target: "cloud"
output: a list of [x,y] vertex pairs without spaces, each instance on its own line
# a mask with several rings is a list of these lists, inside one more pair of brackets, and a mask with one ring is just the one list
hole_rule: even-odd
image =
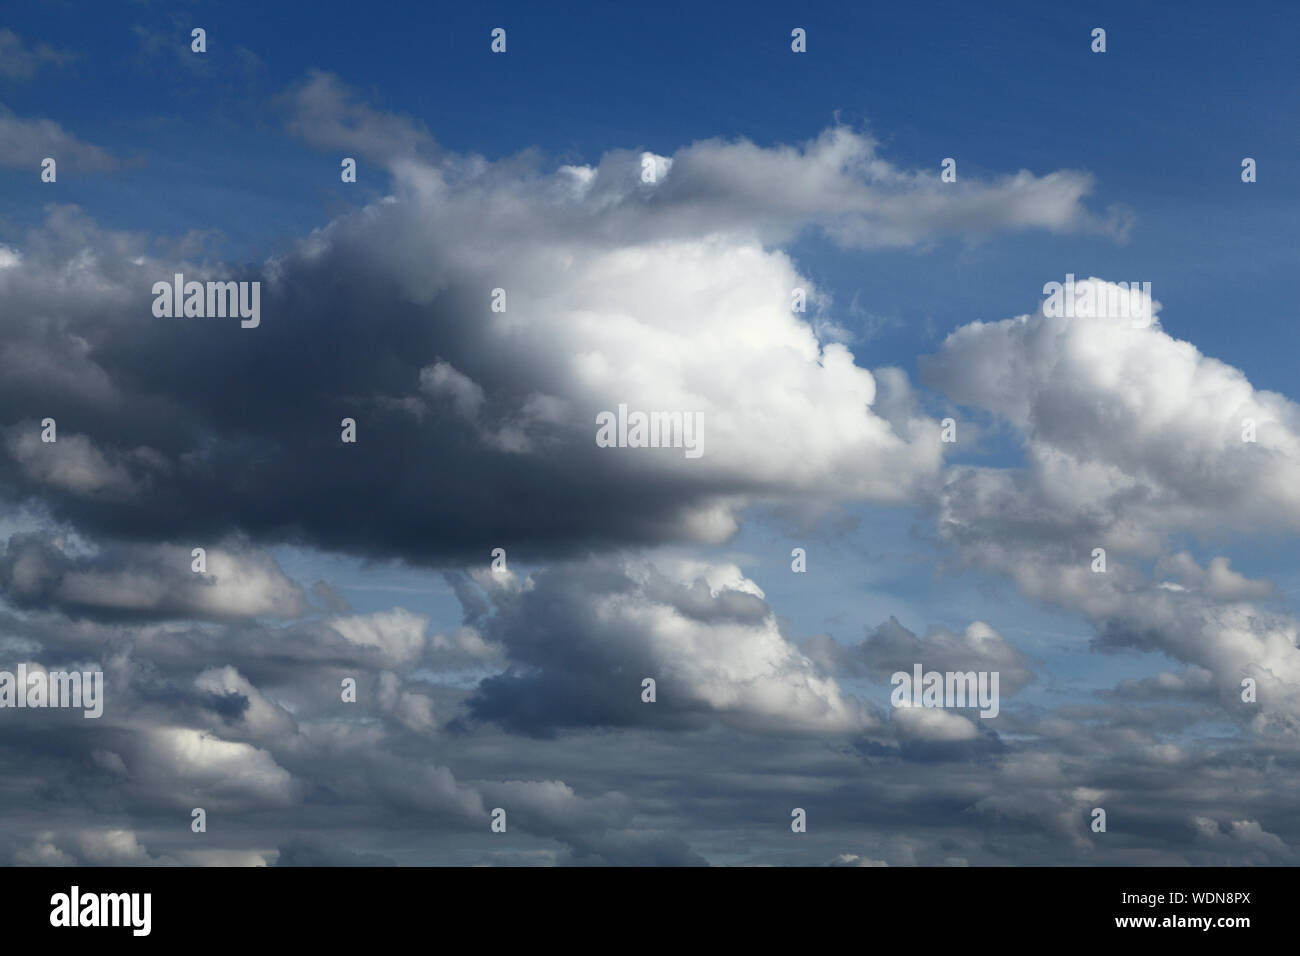
[[1200,591],[1215,600],[1225,601],[1268,598],[1275,594],[1276,589],[1271,582],[1250,580],[1231,569],[1229,559],[1221,555],[1211,559],[1207,568],[1202,569],[1188,552],[1180,552],[1158,563],[1156,572],[1177,576],[1181,582],[1177,587]]
[[437,362],[419,371],[420,388],[430,395],[446,397],[451,401],[458,414],[471,421],[476,418],[485,400],[482,388],[445,362]]
[[[1080,202],[1094,187],[1090,174],[1062,169],[1039,178],[1025,169],[989,182],[961,177],[957,183],[941,183],[937,171],[905,171],[883,160],[873,137],[835,126],[800,147],[763,148],[747,141],[708,140],[686,147],[672,157],[661,188],[654,191],[650,205],[660,217],[699,232],[744,225],[757,228],[772,239],[783,238],[806,223],[818,223],[832,239],[846,246],[867,248],[912,245],[946,237],[1035,228],[1057,231],[1094,231],[1122,238],[1127,228],[1120,212],[1107,219],[1089,212]],[[599,188],[603,162],[593,189]]]
[[[506,648],[508,667],[504,674],[485,679],[467,704],[476,719],[495,721],[518,733],[539,734],[587,726],[699,727],[712,717],[742,727],[779,727],[793,731],[854,732],[876,725],[878,719],[782,637],[761,592],[733,566],[680,565],[662,567],[634,560],[551,567],[523,582],[495,579],[489,571],[477,577],[489,606],[468,620],[486,637]],[[643,679],[656,681],[656,702],[642,702]]]
[[[214,274],[179,262],[157,262],[127,237],[100,234],[66,210],[52,216],[47,233],[27,244],[22,265],[0,273],[0,301],[21,318],[0,359],[14,415],[36,422],[48,415],[75,421],[88,444],[76,468],[53,473],[25,430],[0,465],[0,481],[91,532],[156,540],[209,539],[241,530],[262,539],[281,535],[324,547],[432,562],[480,550],[485,539],[543,556],[626,542],[718,541],[731,534],[746,503],[795,498],[906,500],[942,463],[936,425],[919,418],[906,424],[908,439],[871,411],[876,381],[842,345],[819,346],[810,327],[788,311],[790,288],[803,282],[786,256],[747,242],[643,243],[608,248],[525,235],[529,215],[483,220],[479,199],[456,191],[372,206],[275,263],[262,294],[263,326],[252,332],[209,321],[161,321],[150,315],[149,290],[159,276]],[[598,448],[595,415],[619,407],[702,415],[706,455],[692,462],[675,449]],[[27,389],[34,354],[52,367],[66,354],[85,374]],[[499,285],[508,289],[512,312],[489,313],[486,293]],[[347,416],[359,421],[356,446],[340,444],[337,423]],[[103,509],[84,498],[102,486],[115,489],[117,508]],[[60,279],[69,246],[89,275]],[[362,334],[354,321],[361,312],[374,316]],[[349,292],[329,293],[343,275]],[[408,252],[389,255],[394,240]],[[25,302],[54,301],[31,311]]]
[[905,705],[894,709],[891,713],[891,720],[897,727],[901,736],[906,739],[935,742],[957,742],[977,739],[980,733],[977,726],[963,716],[943,709]]
[[387,612],[331,618],[327,624],[351,644],[377,648],[384,658],[396,664],[409,664],[420,656],[426,644],[425,630],[428,624],[428,617],[413,614],[399,607]]
[[[545,713],[562,734],[511,733],[494,721],[442,722],[470,710],[491,685],[459,691],[415,677],[432,655],[393,671],[377,646],[351,644],[320,619],[276,625],[238,620],[211,625],[73,622],[48,612],[0,620],[4,633],[37,642],[42,661],[102,653],[108,687],[106,712],[89,740],[76,715],[12,711],[0,726],[0,761],[12,769],[0,858],[32,865],[86,863],[80,834],[130,830],[131,839],[99,840],[99,857],[146,864],[261,865],[274,861],[433,862],[580,865],[823,862],[846,852],[891,865],[940,865],[957,856],[976,866],[1015,863],[1192,863],[1280,861],[1299,836],[1286,793],[1285,738],[1231,738],[1183,748],[1172,745],[1120,694],[1090,715],[1005,711],[1009,738],[996,749],[968,736],[975,722],[942,712],[900,708],[892,725],[841,732],[818,713],[815,676],[793,645],[767,633],[772,615],[762,589],[732,566],[657,557],[655,565],[636,561],[554,568],[534,574],[463,582],[472,634],[509,635],[504,673],[538,674],[541,686],[567,681],[570,701]],[[665,657],[681,674],[660,679],[656,704],[640,703],[639,662]],[[1201,702],[1169,694],[1167,726],[1181,731],[1203,717]],[[806,806],[815,825],[794,848],[769,836],[786,830],[791,806]],[[1110,811],[1112,833],[1101,843],[1088,835],[1088,810],[1099,802]],[[210,811],[203,855],[196,853],[187,824],[194,805]],[[483,849],[490,809],[501,806],[509,813],[509,830]],[[512,698],[522,713],[551,699],[525,682]],[[1223,838],[1206,838],[1184,822],[1199,816],[1222,822]],[[358,676],[358,703],[340,702],[337,674]],[[607,716],[625,701],[634,709],[629,723]],[[1230,837],[1231,821],[1255,821],[1251,826]],[[428,709],[402,702],[405,695],[426,699]]]
[[[1300,528],[1300,407],[1280,394],[1253,388],[1244,374],[1164,332],[1158,321],[1143,329],[1122,318],[1048,318],[1040,312],[994,323],[971,323],[950,334],[937,354],[922,361],[923,377],[957,403],[979,407],[1002,418],[1024,436],[1029,469],[1020,489],[1032,493],[1021,508],[1051,509],[1058,527],[1090,528],[1098,545],[1152,553],[1161,535],[1179,531],[1214,532]],[[990,483],[978,493],[987,500],[1006,487],[1011,475],[983,473]],[[1115,285],[1091,278],[1085,284],[1101,292]],[[1247,420],[1254,422],[1256,441],[1243,440]]]
[[933,628],[922,639],[892,618],[877,627],[859,645],[844,645],[821,635],[809,639],[805,644],[806,651],[833,673],[868,676],[887,681],[896,672],[912,673],[914,665],[920,663],[925,671],[951,672],[999,672],[1000,693],[1012,694],[1035,679],[1028,658],[983,621],[972,622],[960,635],[943,628]]
[[[128,456],[114,452],[111,459],[84,435],[64,435],[61,441],[44,442],[40,427],[29,424],[7,428],[5,446],[13,461],[19,465],[28,479],[79,496],[125,499],[143,490],[132,476],[126,463]],[[151,461],[148,452],[144,449],[144,461]]]
[[163,545],[113,545],[93,555],[69,554],[63,539],[40,533],[12,535],[0,559],[0,594],[19,608],[58,608],[71,615],[88,615],[102,619],[121,618],[233,618],[266,615],[291,618],[303,613],[306,598],[298,585],[288,579],[267,553],[235,541],[228,550],[218,545],[206,550],[206,572],[193,572],[192,548]]
[[849,854],[841,854],[829,865],[835,867],[887,867],[888,863],[882,860],[868,858],[862,857],[856,854]]
[[326,839],[294,838],[280,847],[275,865],[283,867],[319,867],[323,866],[376,867],[396,865],[392,858],[380,854],[357,852],[333,844]]
[[298,729],[292,715],[280,704],[259,690],[232,666],[210,668],[200,673],[194,680],[195,687],[216,697],[235,698],[240,702],[238,721],[226,721],[222,731],[228,733],[232,726],[239,735],[255,742],[281,740],[296,734]]
[[[845,247],[905,249],[1026,229],[1124,238],[1126,214],[1091,209],[1092,176],[1072,169],[937,182],[937,170],[899,169],[869,135],[837,126],[797,145],[702,139],[660,156],[633,145],[558,167],[531,152],[497,161],[442,151],[421,123],[375,111],[329,74],[312,73],[283,99],[291,130],[318,148],[361,155],[388,173],[385,194],[257,263],[224,263],[191,244],[108,230],[65,205],[0,255],[0,407],[0,499],[37,516],[38,530],[12,533],[0,562],[0,644],[12,659],[104,667],[106,712],[89,738],[78,714],[21,711],[0,722],[0,763],[9,768],[0,857],[19,864],[377,865],[439,862],[598,865],[804,862],[880,865],[1272,862],[1293,860],[1296,734],[1296,628],[1271,585],[1234,569],[1226,556],[1193,554],[1184,535],[1255,533],[1294,525],[1295,406],[1163,331],[1031,316],[959,329],[924,366],[926,382],[1024,440],[1023,468],[946,467],[929,400],[899,368],[862,368],[831,300],[780,246],[811,231]],[[805,507],[829,510],[863,501],[923,509],[956,556],[1094,624],[1097,651],[1159,650],[1187,664],[1055,707],[1024,703],[1001,713],[997,734],[965,715],[917,707],[883,712],[853,694],[854,681],[903,669],[998,670],[1008,694],[1035,679],[1030,659],[985,621],[915,634],[891,618],[855,645],[824,637],[798,642],[748,568],[653,548],[725,541],[755,506]],[[464,617],[442,622],[429,607],[353,608],[323,580],[307,594],[263,549],[274,543],[444,568]],[[263,325],[153,318],[150,288],[175,274],[263,282]],[[595,414],[618,407],[701,413],[706,454],[594,446]],[[504,546],[519,574],[452,570]],[[224,818],[197,850],[186,825],[195,805]],[[28,148],[67,133],[5,114]],[[790,806],[807,806],[815,825],[793,847],[786,839]],[[1101,800],[1113,814],[1107,841],[1091,838],[1087,812]],[[172,39],[140,30],[144,41],[205,69]],[[488,813],[508,809],[510,832],[488,838]],[[1240,416],[1255,417],[1260,440],[1240,448]],[[1259,680],[1259,706],[1241,705],[1240,678]],[[1111,552],[1105,576],[1087,569],[1092,546]],[[208,573],[190,572],[190,547],[208,547]],[[45,416],[60,420],[58,444],[38,442]],[[1199,721],[1216,721],[1213,738],[1177,737]],[[357,444],[339,442],[341,418],[358,420]],[[790,313],[792,289],[807,289],[810,313]],[[643,678],[656,679],[656,702],[641,701]],[[1242,733],[1219,738],[1225,715]]]
[[[391,172],[392,193],[329,224],[256,268],[188,261],[139,237],[102,230],[73,210],[56,207],[16,252],[21,262],[0,272],[0,308],[20,318],[0,353],[0,390],[17,421],[62,417],[78,423],[58,470],[25,430],[0,461],[0,487],[43,502],[58,517],[99,535],[169,541],[247,535],[426,563],[458,561],[490,540],[540,558],[622,545],[725,541],[749,504],[916,501],[937,483],[944,456],[936,425],[905,402],[890,401],[887,418],[873,409],[878,397],[907,394],[895,371],[884,389],[844,344],[817,339],[829,316],[791,313],[791,289],[818,290],[774,244],[812,226],[849,245],[913,245],[952,235],[1027,227],[1086,228],[1087,177],[1067,172],[941,185],[930,173],[904,173],[881,158],[871,137],[837,126],[800,147],[702,141],[679,149],[656,184],[642,183],[638,150],[612,150],[593,166],[544,167],[530,154],[494,162],[437,151],[417,124],[370,109],[329,74],[314,73],[287,94],[292,128],[324,148],[374,149]],[[157,320],[150,310],[151,285],[180,271],[189,279],[261,281],[264,322],[253,332],[216,320]],[[689,461],[676,449],[596,447],[596,415],[619,408],[700,416],[704,456]],[[335,424],[347,416],[358,422],[358,443],[343,446]],[[506,312],[490,310],[489,293],[499,287],[508,295]],[[28,385],[39,367],[52,370],[37,389]],[[112,492],[115,509],[84,499]]]
[[269,752],[245,743],[225,740],[213,734],[186,727],[159,727],[151,730],[133,756],[132,771],[141,785],[161,794],[174,793],[178,803],[199,806],[200,793],[208,805],[205,809],[237,810],[265,805],[292,805],[300,800],[300,791],[289,773],[277,764]]
[[1265,831],[1257,820],[1234,820],[1221,823],[1209,817],[1197,817],[1193,822],[1199,839],[1225,848],[1239,861],[1234,865],[1276,865],[1294,863],[1296,856],[1295,851],[1275,834]]
[[79,140],[57,123],[48,119],[24,119],[17,116],[8,108],[0,103],[0,165],[13,168],[28,168],[34,181],[39,177],[43,158],[54,158],[60,170],[91,171],[111,170],[118,166],[118,160],[102,148]]
[[[1168,335],[1157,321],[1143,328],[1121,318],[1051,317],[1039,314],[964,326],[947,337],[938,354],[922,361],[923,377],[960,404],[978,407],[1009,424],[1023,441],[1025,465],[1017,470],[958,466],[948,469],[937,505],[939,536],[972,565],[1008,575],[1026,595],[1089,617],[1097,627],[1096,648],[1156,650],[1212,673],[1220,705],[1235,720],[1300,732],[1300,696],[1293,690],[1300,677],[1299,624],[1291,615],[1255,603],[1274,594],[1273,585],[1233,572],[1226,557],[1215,555],[1203,569],[1189,553],[1171,547],[1181,534],[1225,541],[1297,527],[1300,511],[1300,407],[1277,393],[1255,390],[1241,372]],[[1259,682],[1258,704],[1242,706],[1243,679]],[[1106,551],[1105,573],[1094,570],[1094,548]],[[1099,296],[1113,285],[1091,278],[1086,282]],[[1257,441],[1245,440],[1247,419],[1255,422]]]
[[436,150],[432,135],[423,125],[405,118],[375,111],[364,103],[334,75],[314,69],[297,85],[282,96],[280,103],[290,111],[289,130],[322,149],[341,150],[387,163]]

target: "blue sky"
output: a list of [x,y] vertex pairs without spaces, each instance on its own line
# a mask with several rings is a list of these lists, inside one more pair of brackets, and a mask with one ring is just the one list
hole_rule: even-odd
[[[53,116],[81,137],[141,163],[127,170],[62,181],[60,196],[123,228],[171,234],[215,229],[235,252],[272,252],[278,241],[324,223],[333,211],[385,186],[377,171],[365,170],[357,191],[345,192],[332,159],[288,137],[269,101],[312,68],[324,68],[376,96],[376,106],[422,120],[445,148],[498,159],[534,147],[558,162],[591,162],[609,147],[641,147],[666,154],[696,139],[746,137],[760,144],[803,142],[837,118],[874,131],[892,162],[922,169],[954,156],[963,175],[1076,168],[1096,175],[1095,205],[1123,204],[1137,216],[1129,243],[1032,234],[970,249],[953,240],[924,255],[907,250],[871,256],[812,248],[801,262],[846,305],[856,291],[870,296],[872,313],[897,319],[902,327],[874,343],[883,364],[909,361],[928,318],[940,334],[967,320],[1017,314],[1040,298],[1038,276],[1088,275],[1149,280],[1177,328],[1208,352],[1248,371],[1261,387],[1283,390],[1290,380],[1285,354],[1297,342],[1288,307],[1300,299],[1300,276],[1289,265],[1300,227],[1300,129],[1283,119],[1300,113],[1300,94],[1288,66],[1300,13],[1286,5],[1183,3],[1175,15],[1163,4],[1005,4],[996,15],[964,2],[846,8],[840,4],[663,4],[652,13],[604,3],[567,3],[562,14],[522,5],[412,5],[372,22],[349,4],[320,3],[308,17],[292,5],[27,4],[8,12],[9,28],[79,52],[76,67],[5,91],[4,103],[20,115]],[[8,235],[40,218],[40,207],[22,179],[0,183]],[[200,18],[210,38],[208,60],[194,67],[183,41]],[[1240,335],[1228,315],[1247,307],[1271,349]],[[510,31],[507,57],[488,53],[488,31],[499,24]],[[792,24],[809,30],[810,54],[793,56],[787,40]],[[1238,176],[1242,156],[1258,159],[1260,181],[1245,189]],[[1108,30],[1108,53],[1090,53],[1089,31],[1100,24]],[[173,48],[145,53],[136,25]]]

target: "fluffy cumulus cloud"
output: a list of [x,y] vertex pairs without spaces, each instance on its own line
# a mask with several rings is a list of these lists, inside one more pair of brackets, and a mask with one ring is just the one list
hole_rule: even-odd
[[[660,156],[628,143],[584,164],[452,154],[419,122],[375,111],[328,73],[312,73],[275,101],[302,141],[383,167],[388,189],[255,264],[222,263],[188,243],[111,230],[67,204],[0,249],[0,528],[0,667],[102,669],[105,712],[6,710],[1,720],[0,861],[29,865],[245,865],[830,863],[836,865],[1292,862],[1300,832],[1286,798],[1300,751],[1296,625],[1276,587],[1200,544],[1300,525],[1300,417],[1294,404],[1151,324],[1032,315],[959,327],[922,364],[922,390],[898,367],[868,369],[837,330],[829,297],[786,250],[808,234],[860,253],[1026,229],[1123,238],[1127,215],[1094,207],[1088,173],[1016,171],[951,183],[891,163],[871,135],[836,125],[800,145],[702,139]],[[1088,625],[1094,651],[1159,651],[1167,662],[1055,708],[1027,701],[1053,675],[1000,619],[886,620],[858,640],[803,632],[784,617],[770,565],[718,551],[757,510],[835,519],[860,505],[899,507],[932,525],[940,562],[976,567]],[[460,608],[352,603],[355,591],[277,558],[286,542],[309,564],[383,562],[443,584]],[[891,673],[923,669],[1000,674],[999,715],[888,705]],[[184,277],[261,282],[261,322],[152,316],[152,285]],[[599,447],[596,416],[620,409],[699,416],[699,449]],[[936,409],[943,402],[1015,436],[1024,458],[1013,466],[948,464]],[[19,141],[24,164],[47,143],[89,166],[111,161],[54,126],[0,112],[0,140]],[[8,69],[19,80],[56,56],[23,47]],[[1103,804],[1114,822],[1104,844],[1089,839],[1088,812]],[[790,808],[804,807],[814,825],[791,847]],[[1236,734],[1192,739],[1185,728],[1205,719]],[[210,814],[202,844],[187,829],[193,807]],[[488,829],[495,807],[509,814],[508,836]],[[493,548],[508,548],[511,571],[487,565]],[[356,420],[356,443],[340,441],[342,419]],[[1107,549],[1106,573],[1092,572],[1093,548]]]
[[[1088,528],[1105,545],[1154,553],[1162,536],[1180,531],[1259,530],[1300,527],[1300,406],[1278,393],[1254,389],[1244,374],[1164,332],[1158,319],[1146,326],[1121,317],[1050,317],[1041,312],[993,323],[971,323],[952,333],[926,364],[927,378],[955,401],[997,414],[1024,435],[1029,464],[1022,508],[1050,507],[1060,528]],[[991,483],[970,492],[988,501],[1002,490]],[[1089,278],[1099,300],[1116,284]]]
[[[939,188],[933,176],[893,167],[867,135],[836,126],[799,148],[706,140],[679,149],[656,183],[643,182],[637,150],[610,151],[596,165],[546,167],[523,157],[494,162],[442,152],[416,124],[368,109],[327,74],[316,74],[285,98],[292,128],[320,146],[377,143],[391,174],[392,194],[339,218],[255,269],[221,264],[101,228],[74,209],[57,206],[22,245],[23,268],[0,270],[0,305],[15,318],[0,354],[0,393],[10,411],[0,483],[14,497],[38,495],[59,515],[104,534],[167,539],[238,532],[299,538],[326,547],[435,561],[504,538],[539,556],[604,544],[721,540],[734,532],[744,504],[786,500],[906,502],[937,481],[943,460],[936,423],[891,400],[844,344],[817,338],[819,290],[775,243],[814,228],[848,244],[914,245],[950,235],[1023,228],[1084,229],[1097,225],[1083,202],[1090,179],[1070,171]],[[262,281],[262,325],[250,332],[232,321],[153,318],[151,286],[179,272],[191,278]],[[671,449],[599,448],[594,440],[598,413],[679,413],[699,421],[699,458]],[[50,416],[63,428],[58,443],[40,443],[38,424]],[[358,422],[355,447],[338,440],[343,417]],[[815,314],[792,311],[795,289],[805,290]]]
[[[497,580],[490,571],[477,576],[487,590],[488,608],[471,620],[484,634],[506,648],[511,666],[502,674],[485,680],[468,704],[474,717],[497,721],[525,733],[546,733],[558,727],[601,725],[701,726],[711,716],[739,726],[839,733],[864,730],[876,723],[875,717],[783,637],[760,589],[734,566],[679,565],[662,570],[650,564],[626,561],[612,566],[601,560],[587,565],[552,568],[526,581]],[[643,701],[643,681],[654,680],[655,706]]]
[[[1300,521],[1300,406],[1281,395],[1255,389],[1241,372],[1168,335],[1159,323],[1104,316],[1051,316],[1040,312],[994,323],[973,323],[954,331],[924,364],[926,379],[959,403],[990,413],[1009,425],[1023,441],[1025,466],[1015,469],[963,466],[948,469],[938,503],[939,534],[973,564],[1008,575],[1031,597],[1081,613],[1096,624],[1100,648],[1157,650],[1212,673],[1223,706],[1236,718],[1300,731],[1300,654],[1295,617],[1271,601],[1273,584],[1244,577],[1220,554],[1203,566],[1176,543],[1189,534],[1220,542],[1292,528]],[[1247,677],[1260,686],[1258,702],[1242,700]],[[1099,300],[1114,284],[1088,279]]]

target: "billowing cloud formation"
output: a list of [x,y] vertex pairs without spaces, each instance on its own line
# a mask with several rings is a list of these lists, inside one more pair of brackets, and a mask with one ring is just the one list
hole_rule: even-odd
[[[1181,531],[1300,529],[1300,407],[1280,394],[1254,389],[1242,373],[1164,332],[1157,321],[1144,328],[1117,317],[1051,318],[1039,315],[965,326],[950,335],[939,352],[924,364],[928,380],[958,402],[992,411],[1024,434],[1034,487],[1025,507],[1050,504],[1059,526],[1089,527],[1102,544],[1153,553],[1160,535]],[[1089,279],[1100,295],[1115,284]]]
[[[1082,613],[1097,623],[1099,647],[1157,650],[1212,672],[1222,705],[1238,719],[1300,730],[1300,626],[1291,615],[1254,603],[1275,593],[1270,583],[1245,579],[1220,555],[1203,568],[1187,552],[1170,548],[1177,535],[1191,533],[1211,539],[1300,527],[1300,407],[1279,394],[1254,389],[1242,373],[1169,336],[1157,322],[1147,325],[1116,317],[1051,317],[1039,314],[965,326],[948,336],[939,353],[922,364],[928,381],[959,403],[979,407],[1001,418],[1022,436],[1026,465],[1018,470],[958,466],[948,470],[939,502],[939,534],[972,563],[1009,575],[1029,596]],[[1258,705],[1242,698],[1247,677],[1259,684]],[[1089,279],[1098,297],[1112,284]]]
[[[293,126],[323,146],[378,143],[392,175],[392,195],[338,219],[257,270],[169,255],[138,237],[103,231],[69,208],[57,208],[18,250],[23,267],[0,270],[0,309],[14,318],[0,353],[0,396],[8,410],[0,483],[12,496],[37,498],[88,532],[171,541],[237,532],[430,562],[505,543],[537,556],[614,544],[724,540],[745,504],[772,501],[909,501],[937,481],[943,455],[936,424],[914,413],[877,414],[875,402],[905,408],[865,369],[842,343],[818,341],[816,322],[791,308],[797,288],[817,307],[819,292],[772,243],[816,227],[845,244],[915,244],[948,235],[1027,227],[1091,229],[1086,176],[1067,172],[940,185],[930,173],[904,173],[880,158],[870,137],[837,127],[800,148],[706,141],[678,150],[655,183],[643,182],[640,152],[612,150],[595,165],[546,170],[525,158],[497,161],[441,154],[413,123],[369,111],[327,75],[317,74],[288,97]],[[154,318],[151,287],[179,272],[191,280],[261,281],[261,325],[253,331],[221,319]],[[687,459],[681,448],[597,448],[596,416],[622,407],[699,417],[703,455]],[[59,443],[38,442],[38,423],[58,419]],[[342,419],[357,420],[357,443],[340,442]]]
[[[328,613],[279,624],[247,619],[206,624],[72,621],[55,609],[0,617],[0,635],[48,666],[99,663],[106,672],[106,710],[89,737],[79,714],[10,710],[0,722],[0,751],[16,801],[0,834],[0,855],[15,864],[235,864],[450,862],[691,864],[709,861],[824,862],[845,854],[892,865],[1019,862],[1288,862],[1299,833],[1265,754],[1285,751],[1285,741],[1232,740],[1193,751],[1169,742],[1152,721],[1152,701],[1172,710],[1164,719],[1180,728],[1203,718],[1205,680],[1200,670],[1154,680],[1146,691],[1121,686],[1094,710],[1044,715],[1005,706],[996,726],[1014,739],[998,746],[987,728],[952,712],[903,707],[877,725],[832,677],[780,635],[762,590],[733,566],[667,559],[625,559],[558,565],[521,579],[507,573],[454,576],[467,616],[456,633],[432,633],[421,616],[400,609],[364,614]],[[919,650],[942,665],[1023,667],[1018,654],[984,625],[919,638],[892,620],[847,654],[861,666],[888,667],[894,654]],[[792,850],[773,838],[788,829],[790,806],[806,807],[817,826]],[[1088,810],[1100,801],[1111,811],[1115,839],[1099,844],[1087,838]],[[474,662],[494,676],[466,689],[441,678]],[[210,827],[200,848],[185,829],[193,806],[207,807]],[[488,835],[492,807],[508,810],[509,837]],[[641,702],[641,677],[657,674],[656,703]],[[339,682],[348,675],[357,680],[357,703],[342,702]]]
[[[641,562],[598,563],[547,570],[523,582],[487,571],[477,577],[489,601],[468,621],[507,651],[510,667],[505,673],[485,680],[468,703],[474,717],[500,722],[516,732],[542,734],[561,728],[594,725],[702,726],[710,716],[744,727],[833,732],[861,731],[878,723],[868,708],[847,695],[782,635],[760,589],[734,566],[682,564],[663,570]],[[651,705],[641,698],[646,677],[655,681],[656,701]]]

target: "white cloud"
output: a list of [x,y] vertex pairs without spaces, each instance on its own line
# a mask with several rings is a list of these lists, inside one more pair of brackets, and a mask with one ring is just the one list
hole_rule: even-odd
[[[1170,543],[1180,534],[1224,538],[1300,528],[1300,407],[1279,394],[1254,389],[1242,373],[1169,336],[1158,324],[1136,329],[1129,319],[1048,317],[1040,313],[994,323],[972,323],[949,335],[937,356],[924,363],[925,377],[959,403],[976,406],[1001,417],[1021,434],[1026,457],[1023,469],[950,467],[939,500],[939,534],[973,563],[1009,575],[1025,594],[1085,614],[1097,623],[1102,646],[1156,649],[1212,672],[1221,704],[1243,721],[1300,731],[1300,656],[1295,619],[1249,602],[1271,596],[1273,587],[1233,572],[1226,557],[1214,556],[1204,569],[1186,552],[1171,553]],[[1249,675],[1260,683],[1258,706],[1241,707],[1241,680]],[[1093,548],[1106,549],[1106,573],[1092,570]],[[1246,418],[1256,422],[1258,443],[1242,441]],[[1098,295],[1110,284],[1088,279]]]
[[892,709],[892,719],[902,738],[929,741],[959,741],[975,739],[980,734],[973,722],[958,714],[939,708],[913,706],[909,704]]
[[419,657],[425,646],[428,616],[415,614],[403,608],[394,608],[389,611],[342,617],[335,617],[328,620],[328,625],[352,644],[363,647],[377,648],[385,658],[395,663],[410,663]]

